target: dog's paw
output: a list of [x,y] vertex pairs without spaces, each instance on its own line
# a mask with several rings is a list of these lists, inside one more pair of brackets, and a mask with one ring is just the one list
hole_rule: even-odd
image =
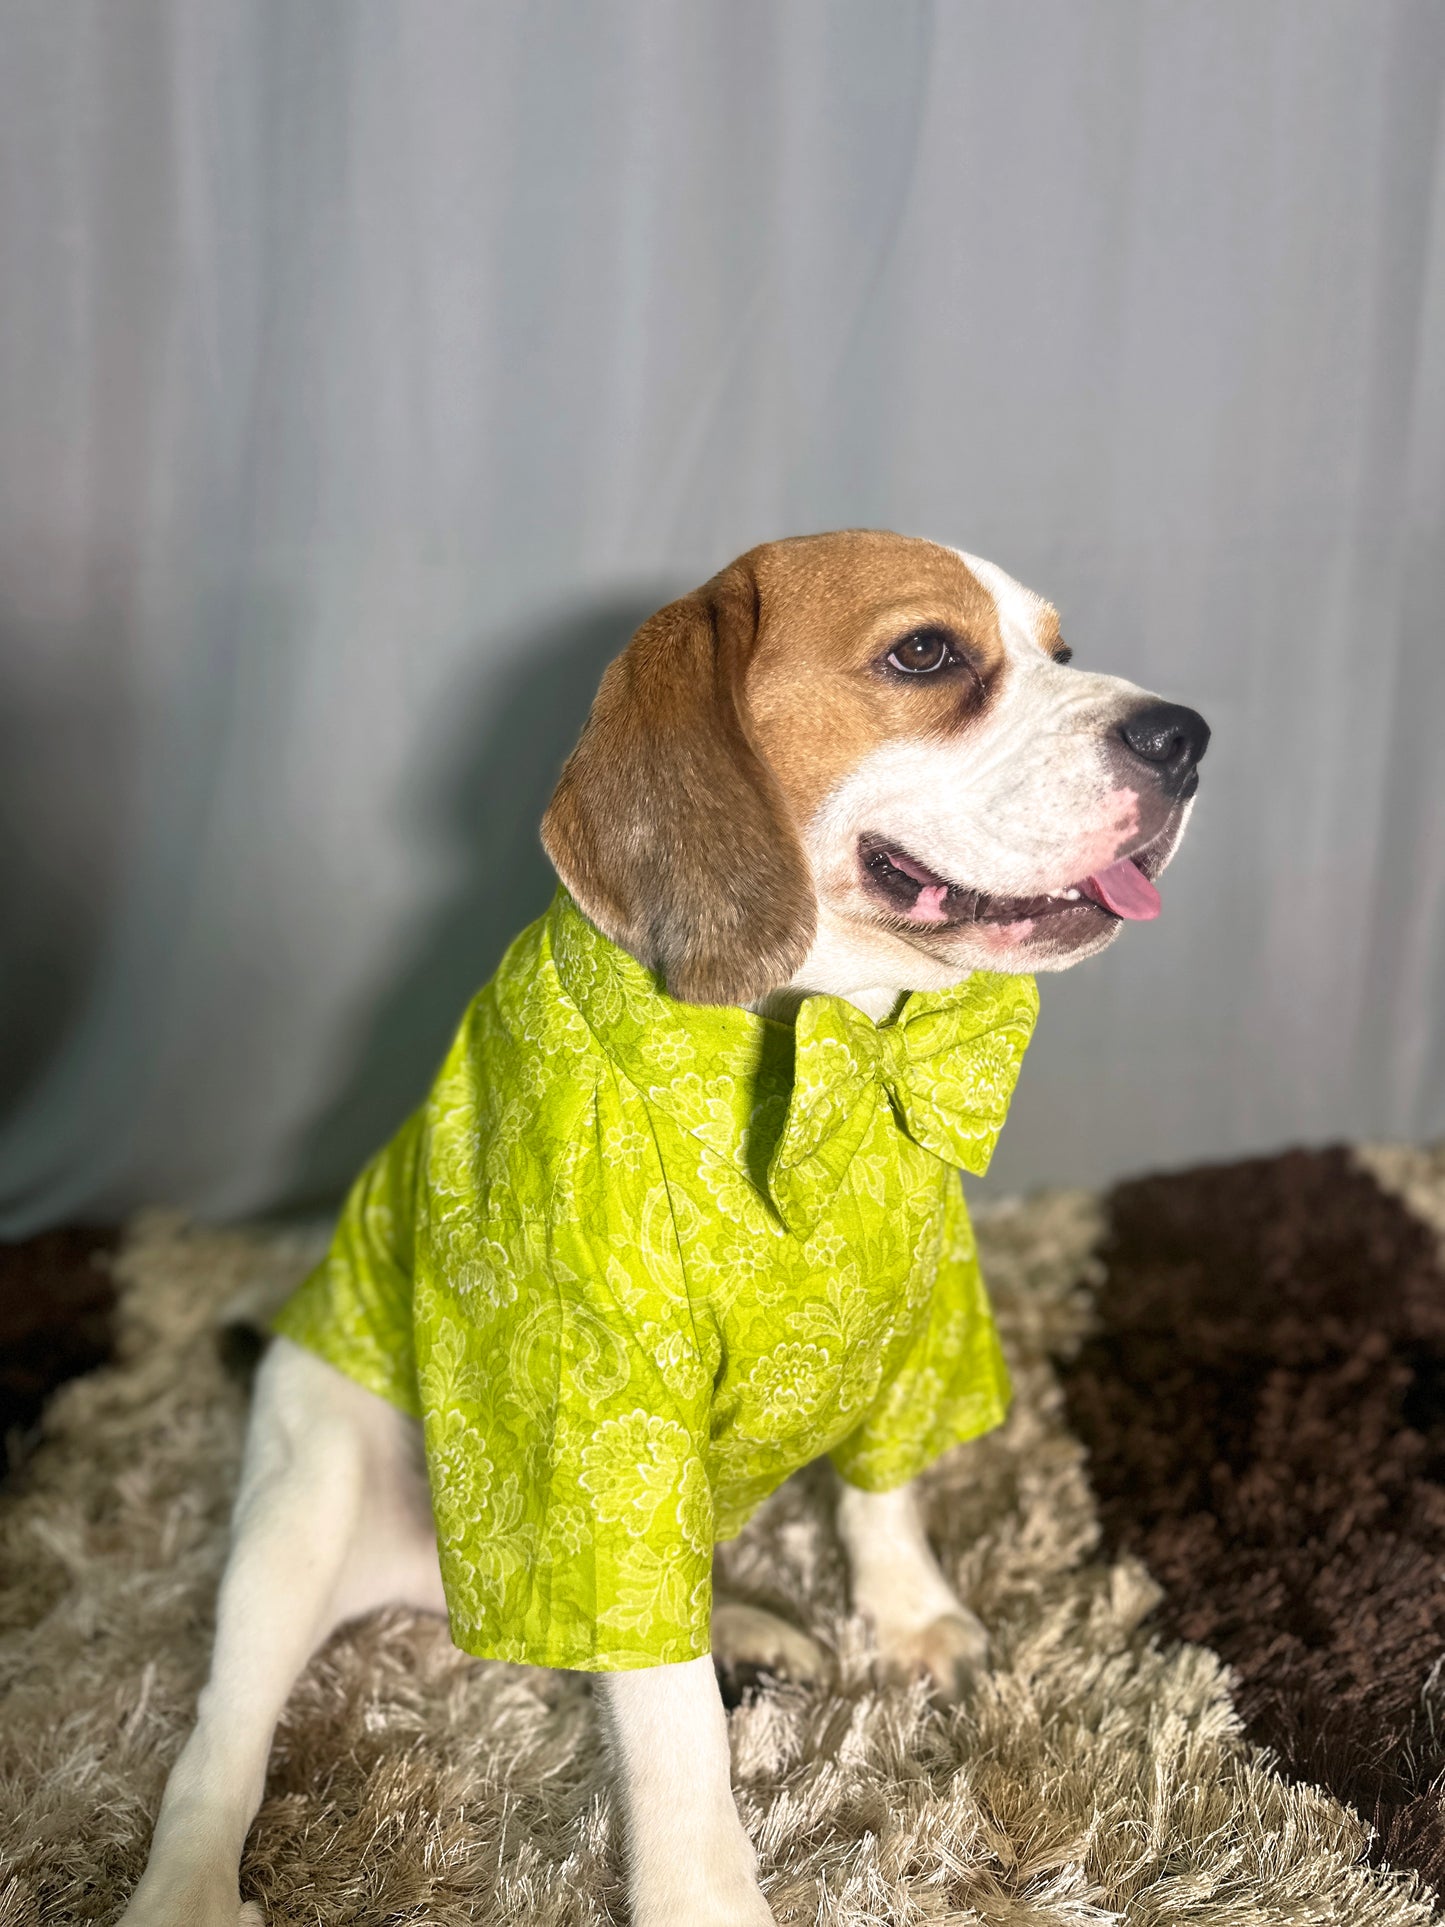
[[631,1905],[632,1927],[776,1927],[775,1916],[754,1879],[721,1882],[685,1883],[648,1893],[634,1892]]
[[712,1617],[712,1653],[725,1703],[735,1707],[749,1689],[770,1678],[809,1685],[828,1675],[827,1657],[813,1639],[780,1617],[761,1608],[732,1600],[716,1603]]
[[265,1927],[265,1915],[257,1902],[241,1903],[234,1882],[207,1876],[181,1877],[174,1879],[154,1878],[148,1875],[139,1885],[115,1927]]
[[988,1632],[976,1616],[961,1605],[919,1626],[879,1624],[874,1630],[879,1670],[888,1681],[898,1684],[921,1676],[928,1680],[934,1693],[949,1704],[967,1696],[977,1675],[986,1669],[989,1655]]
[[258,1902],[210,1901],[203,1898],[196,1907],[188,1904],[161,1909],[144,1903],[138,1909],[133,1901],[116,1923],[116,1927],[266,1927],[265,1915]]

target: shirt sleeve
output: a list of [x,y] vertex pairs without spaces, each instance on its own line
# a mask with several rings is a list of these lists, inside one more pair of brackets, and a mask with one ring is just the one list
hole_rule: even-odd
[[906,1483],[953,1446],[979,1436],[999,1425],[1007,1414],[1011,1388],[992,1312],[984,1289],[961,1183],[953,1182],[947,1195],[937,1274],[930,1300],[914,1337],[890,1373],[863,1422],[830,1455],[843,1480],[864,1490],[885,1491]]
[[413,1250],[418,1160],[424,1114],[418,1111],[364,1169],[346,1198],[328,1253],[272,1320],[271,1330],[312,1351],[369,1390],[412,1415],[419,1415],[411,1315]]
[[[705,1455],[711,1391],[681,1272],[676,1230],[654,1140],[635,1097],[604,1075],[577,1102],[580,1062],[557,1093],[538,1092],[513,1133],[505,1121],[489,1133],[483,1188],[468,1197],[445,1177],[448,1137],[470,1138],[466,1095],[455,1090],[433,1141],[433,1158],[452,1194],[442,1249],[422,1256],[416,1334],[427,1449],[444,1582],[455,1643],[478,1656],[584,1670],[620,1670],[693,1659],[709,1651],[713,1502]],[[562,1034],[542,1060],[558,1067],[579,1041]]]

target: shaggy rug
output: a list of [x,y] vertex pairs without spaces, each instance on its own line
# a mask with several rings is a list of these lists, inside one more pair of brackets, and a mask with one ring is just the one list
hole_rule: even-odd
[[[1445,1162],[1407,1154],[1244,1167],[1124,1188],[1110,1201],[1060,1193],[984,1214],[979,1235],[1017,1386],[1008,1426],[945,1460],[929,1479],[930,1520],[947,1566],[994,1633],[994,1665],[967,1707],[945,1714],[916,1690],[875,1686],[862,1627],[848,1614],[827,1478],[816,1470],[785,1487],[719,1561],[732,1591],[790,1613],[821,1636],[836,1660],[826,1686],[760,1690],[730,1714],[737,1793],[779,1922],[1236,1927],[1332,1922],[1391,1927],[1433,1919],[1435,1873],[1435,1604],[1422,1579],[1439,1571],[1438,1234],[1445,1229]],[[51,1397],[38,1440],[0,1500],[0,1927],[113,1921],[138,1875],[159,1794],[200,1685],[246,1404],[217,1327],[275,1300],[312,1255],[295,1235],[201,1230],[156,1217],[132,1228],[115,1259],[115,1357]],[[241,1888],[276,1923],[601,1923],[626,1919],[617,1835],[587,1679],[466,1659],[430,1619],[397,1612],[343,1629],[316,1658],[287,1706]],[[1102,1515],[1085,1467],[1092,1447]]]
[[1323,1784],[1374,1822],[1380,1855],[1445,1887],[1445,1684],[1445,1279],[1435,1218],[1445,1203],[1445,1156],[1395,1151],[1354,1159],[1337,1149],[1248,1162],[1122,1185],[1111,1198],[1096,1330],[1067,1373],[1069,1419],[1090,1450],[1092,1480],[1110,1543],[1140,1556],[1165,1590],[1159,1627],[1212,1648],[1236,1671],[1235,1702],[1251,1736],[1274,1749],[1290,1775]]
[[117,1242],[113,1231],[74,1228],[51,1231],[17,1245],[0,1245],[0,1439],[6,1446],[6,1459],[20,1457],[51,1388],[107,1360],[113,1347],[111,1325],[115,1294],[106,1258]]

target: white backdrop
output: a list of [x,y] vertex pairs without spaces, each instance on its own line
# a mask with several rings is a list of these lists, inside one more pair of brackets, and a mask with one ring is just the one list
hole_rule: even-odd
[[466,997],[549,890],[534,824],[604,662],[644,612],[762,537],[846,524],[890,525],[984,552],[1058,601],[1079,656],[1198,706],[1215,726],[1194,830],[1166,884],[1165,918],[1044,991],[1044,1019],[996,1169],[1007,1183],[1077,1179],[1337,1134],[1445,1131],[1445,147],[1445,11],[1436,0],[612,0],[603,8],[535,0],[0,0],[0,1193],[6,1231],[161,1199],[227,1214],[330,1193],[417,1097]]

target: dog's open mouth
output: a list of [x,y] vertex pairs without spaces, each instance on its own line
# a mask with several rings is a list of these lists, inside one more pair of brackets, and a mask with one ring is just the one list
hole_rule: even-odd
[[985,893],[942,877],[895,843],[872,835],[860,839],[859,858],[869,891],[899,917],[916,926],[1003,925],[1060,918],[1093,920],[1101,916],[1140,922],[1158,917],[1162,903],[1152,878],[1160,866],[1147,849],[1121,859],[1061,890],[1028,896],[1008,897]]

